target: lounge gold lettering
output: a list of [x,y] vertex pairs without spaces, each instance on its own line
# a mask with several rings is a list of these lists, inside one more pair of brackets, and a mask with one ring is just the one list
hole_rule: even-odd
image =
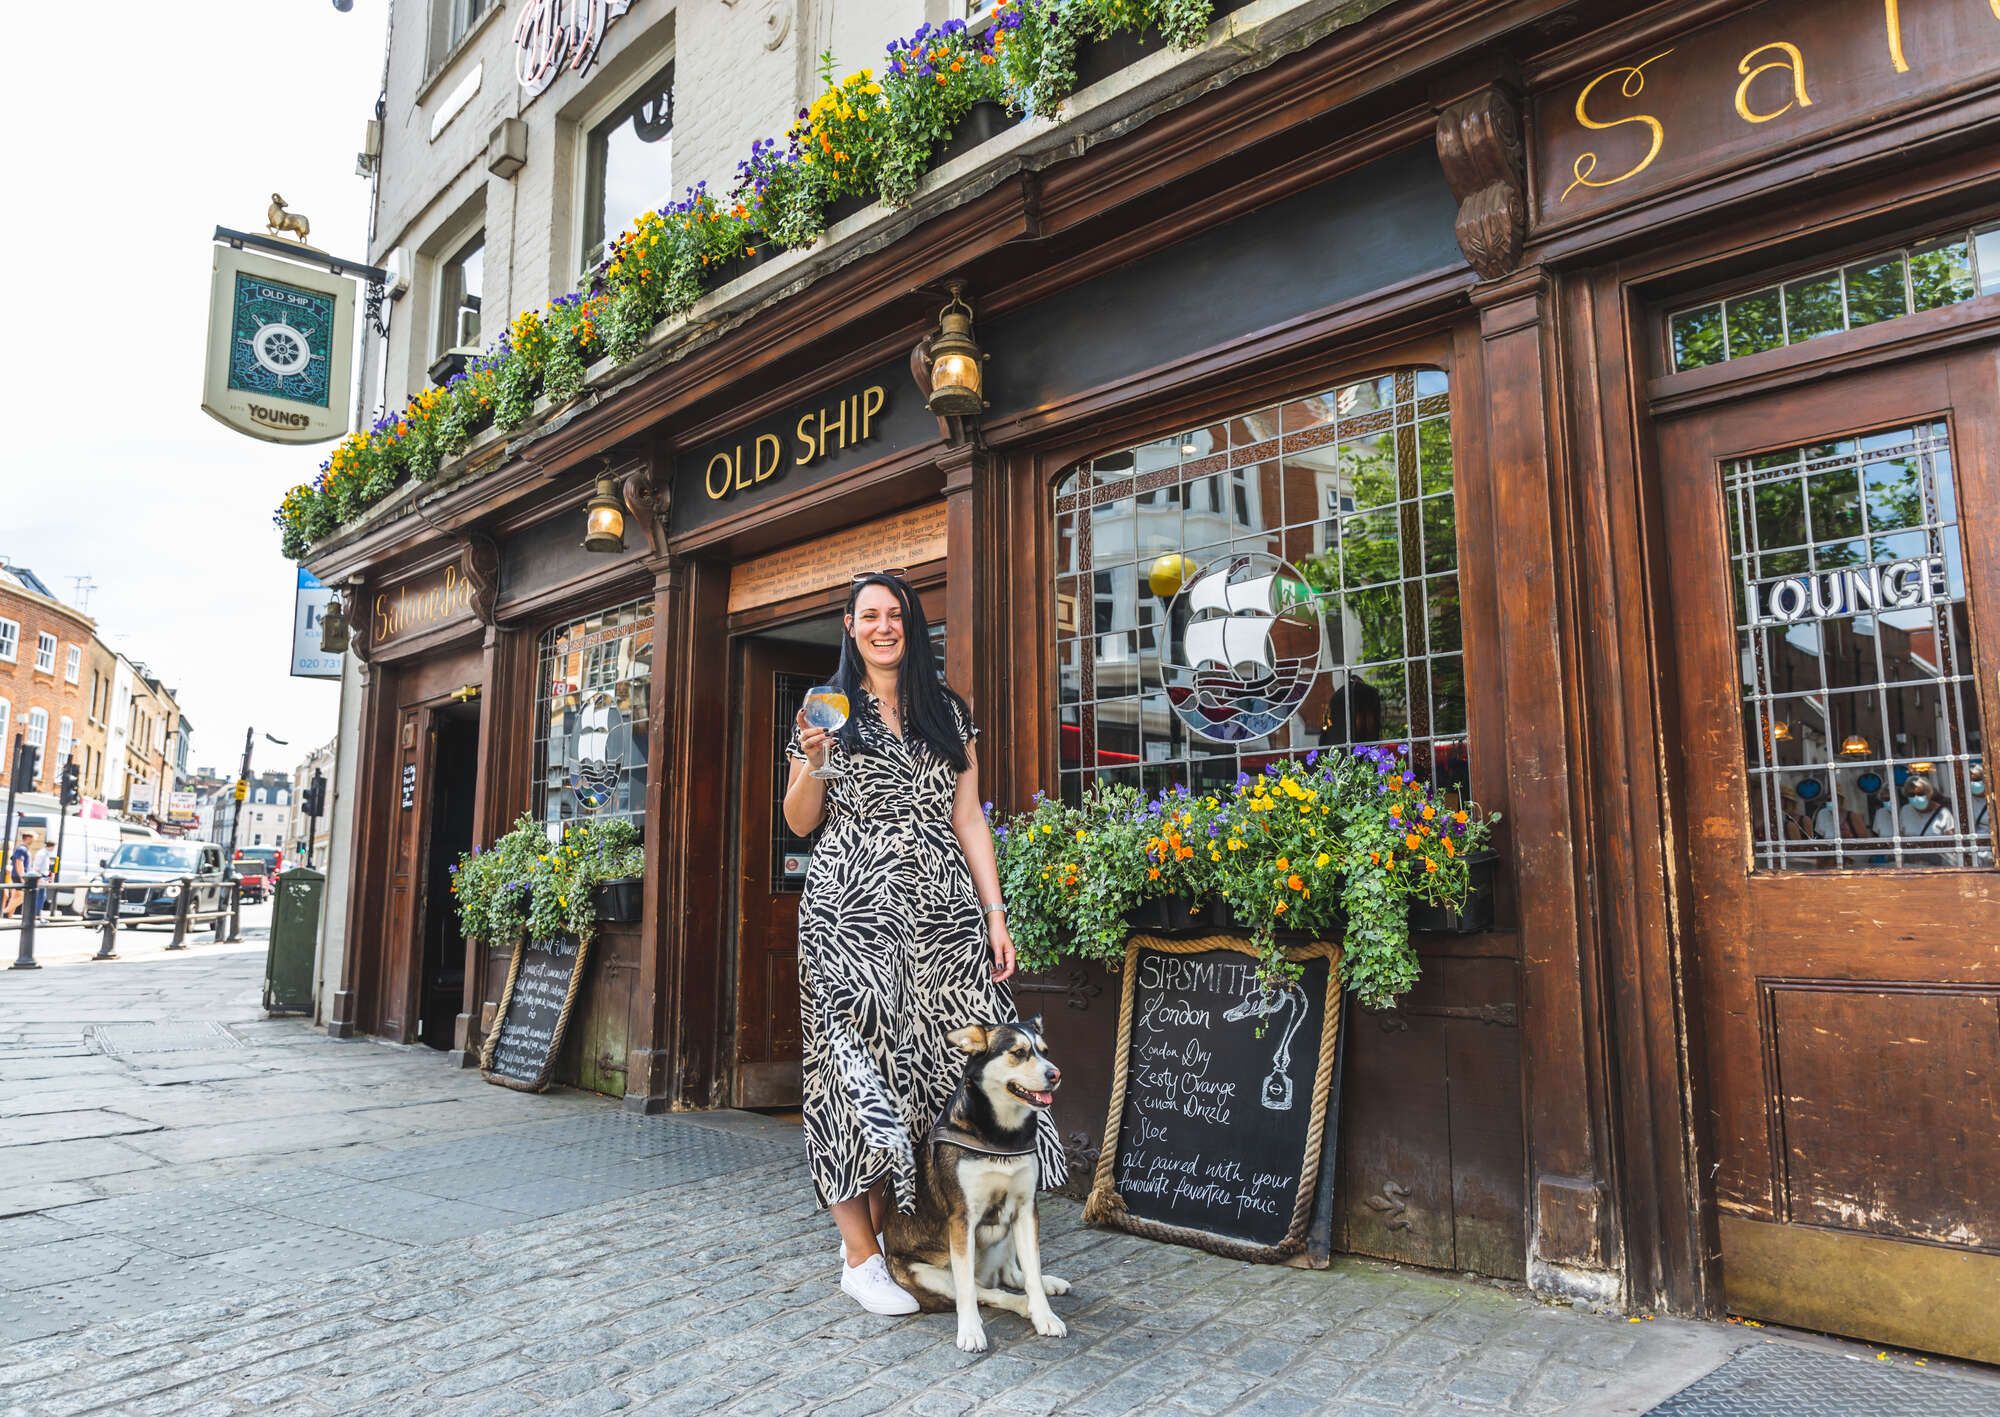
[[1598,188],[1613,186],[1631,179],[1652,165],[1665,143],[1665,126],[1653,115],[1639,114],[1605,120],[1593,119],[1586,110],[1591,94],[1603,81],[1623,75],[1619,92],[1628,99],[1637,98],[1644,89],[1646,67],[1673,52],[1670,48],[1636,64],[1611,69],[1592,79],[1579,93],[1575,106],[1575,120],[1588,129],[1603,131],[1630,124],[1641,124],[1651,133],[1651,141],[1647,153],[1639,162],[1618,176],[1602,179],[1592,178],[1599,161],[1596,151],[1580,153],[1573,164],[1573,180],[1561,195],[1564,199],[1578,186]]
[[[1763,123],[1783,115],[1794,107],[1807,108],[1813,103],[1806,90],[1803,58],[1799,49],[1789,42],[1775,41],[1752,50],[1739,61],[1738,72],[1743,76],[1736,90],[1734,107],[1741,118],[1750,123]],[[1793,98],[1778,109],[1761,113],[1751,110],[1748,99],[1748,91],[1754,80],[1761,74],[1772,69],[1787,69],[1792,77]],[[1752,67],[1752,60],[1775,49],[1785,56]]]

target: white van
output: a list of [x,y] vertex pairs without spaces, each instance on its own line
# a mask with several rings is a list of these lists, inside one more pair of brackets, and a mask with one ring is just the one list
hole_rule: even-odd
[[[111,818],[87,818],[71,813],[62,832],[62,854],[58,882],[83,884],[98,875],[102,862],[112,856],[124,842],[157,839],[159,834],[147,826]],[[30,830],[55,849],[59,827],[52,810],[28,808],[16,812],[17,831]],[[50,904],[68,915],[82,911],[81,892],[69,892]]]

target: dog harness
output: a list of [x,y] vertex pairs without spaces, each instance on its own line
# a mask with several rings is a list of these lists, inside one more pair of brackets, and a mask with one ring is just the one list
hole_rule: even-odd
[[972,1134],[953,1127],[941,1120],[930,1132],[931,1143],[944,1142],[981,1154],[997,1157],[1011,1157],[1030,1156],[1036,1154],[1036,1147],[1032,1138],[1026,1145],[1016,1148],[1002,1148]]

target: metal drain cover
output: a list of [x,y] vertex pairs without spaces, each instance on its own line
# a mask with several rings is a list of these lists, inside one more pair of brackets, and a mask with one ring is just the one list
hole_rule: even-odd
[[135,1022],[93,1025],[88,1032],[89,1045],[98,1052],[115,1057],[135,1055],[213,1050],[244,1047],[244,1042],[222,1024],[215,1022]]
[[1650,1411],[1649,1417],[1821,1417],[1825,1414],[1865,1414],[1869,1417],[1990,1417],[2000,1409],[2000,1386],[1824,1353],[1793,1344],[1773,1343],[1744,1350],[1698,1381]]

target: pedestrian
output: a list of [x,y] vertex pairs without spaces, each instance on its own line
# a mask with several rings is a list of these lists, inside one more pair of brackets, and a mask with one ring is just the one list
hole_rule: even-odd
[[[848,718],[831,733],[809,725],[801,710],[786,752],[792,764],[783,806],[786,822],[801,837],[819,830],[800,900],[798,961],[802,1010],[804,1139],[817,1201],[830,1209],[842,1239],[841,1288],[871,1313],[915,1313],[918,1303],[889,1276],[878,1239],[891,1199],[906,1214],[914,1209],[914,1143],[926,1136],[963,1073],[963,1055],[946,1036],[967,1024],[1013,1021],[1017,1016],[1006,981],[1015,967],[990,831],[979,799],[974,725],[964,700],[941,681],[920,599],[897,571],[856,576],[848,598],[834,684],[848,701]],[[1037,1146],[1043,1187],[1060,1185],[1065,1166],[1055,1126],[1044,1112]],[[810,775],[836,759],[840,777]]]
[[36,904],[38,915],[46,916],[50,897],[49,887],[55,884],[56,863],[53,849],[46,837],[33,852],[31,870],[39,879]]
[[1991,868],[1995,861],[1990,800],[1982,764],[1975,763],[1968,770],[1970,803],[1968,809],[1967,831],[1974,837],[1972,863],[1975,867]]
[[[1958,828],[1957,819],[1948,801],[1927,776],[1921,773],[1912,773],[1902,784],[1902,803],[1895,820],[1895,833],[1906,842],[1917,842],[1956,835]],[[1922,858],[1914,864],[1959,865],[1956,853],[1939,853],[1934,848],[1921,853]],[[1905,859],[1919,854],[1913,847],[1905,845]]]
[[4,878],[10,888],[0,890],[0,919],[21,914],[25,893],[18,885],[23,882],[31,864],[31,832],[23,830],[8,855]]

